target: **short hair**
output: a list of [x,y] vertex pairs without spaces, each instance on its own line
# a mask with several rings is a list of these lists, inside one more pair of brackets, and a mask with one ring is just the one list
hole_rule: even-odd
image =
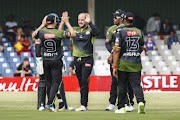
[[160,14],[156,12],[156,13],[153,14],[154,17],[160,17]]
[[25,38],[25,35],[23,34],[22,33],[21,37]]
[[135,20],[124,19],[128,22],[126,23],[131,23],[131,25],[134,21]]
[[29,59],[25,57],[23,60],[24,61],[29,61]]

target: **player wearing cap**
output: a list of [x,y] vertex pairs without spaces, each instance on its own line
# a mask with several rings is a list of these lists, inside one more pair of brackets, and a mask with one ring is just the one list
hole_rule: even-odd
[[88,100],[89,86],[89,77],[91,73],[93,66],[94,61],[93,58],[93,51],[94,37],[100,34],[100,32],[99,30],[91,21],[89,14],[85,13],[80,13],[78,16],[78,23],[79,27],[73,27],[74,31],[76,31],[76,37],[73,38],[72,42],[73,46],[73,50],[74,62],[76,70],[75,70],[78,80],[80,88],[81,100],[81,106],[75,110],[78,111],[87,111]]
[[113,18],[114,25],[110,27],[107,31],[106,36],[106,40],[105,45],[107,49],[111,54],[110,55],[108,59],[108,64],[110,64],[110,69],[112,78],[111,87],[110,94],[109,103],[110,103],[106,109],[107,110],[113,111],[116,110],[115,103],[116,103],[117,95],[117,79],[113,76],[112,63],[113,54],[112,53],[113,53],[114,43],[116,30],[119,26],[122,29],[124,26],[123,22],[123,18],[125,13],[123,10],[119,9],[117,9],[115,13],[113,13],[114,20]]
[[[138,113],[140,114],[144,114],[145,112],[145,103],[143,91],[141,85],[141,71],[142,67],[140,55],[143,50],[144,46],[144,40],[143,33],[137,28],[133,26],[134,19],[134,15],[128,11],[124,17],[124,22],[125,26],[121,31],[117,32],[115,41],[115,45],[113,53],[113,62],[114,64],[112,68],[113,68],[113,75],[118,78],[118,86],[119,90],[118,97],[118,110],[115,111],[115,113],[126,113],[125,108],[125,101],[128,81],[129,81],[132,87],[136,97],[138,105]],[[119,58],[119,63],[117,63],[117,62]]]
[[[36,48],[37,66],[39,65],[37,64],[42,64],[42,58],[43,60],[43,68],[39,68],[42,69],[44,68],[45,69],[40,71],[43,73],[44,71],[44,78],[46,83],[47,89],[48,101],[46,106],[45,107],[51,111],[55,112],[56,111],[52,104],[56,94],[58,92],[58,88],[62,80],[62,65],[63,67],[62,58],[63,54],[62,53],[62,40],[63,38],[74,37],[75,35],[73,29],[69,23],[68,17],[68,13],[67,12],[63,12],[62,19],[63,23],[65,23],[69,30],[69,32],[63,31],[62,28],[62,24],[60,24],[59,29],[60,30],[55,29],[56,25],[57,25],[58,21],[57,17],[55,15],[51,15],[45,16],[40,26],[32,35],[32,37],[38,39],[38,41],[36,41]],[[41,48],[42,50],[42,56],[41,53]],[[44,26],[48,25],[47,26],[47,27]]]
[[[118,8],[114,14],[113,12],[114,20],[113,18],[114,24],[114,25],[109,28],[106,35],[106,40],[105,45],[107,49],[111,54],[108,59],[108,64],[110,64],[110,69],[112,78],[110,94],[109,103],[110,103],[106,109],[107,110],[113,111],[116,110],[115,103],[116,103],[117,95],[117,77],[116,79],[113,75],[112,65],[113,67],[112,63],[113,64],[112,60],[113,56],[113,51],[115,40],[115,35],[117,30],[120,31],[124,26],[123,22],[125,13],[123,10],[119,9]],[[133,111],[135,109],[133,105],[134,105],[133,98],[134,96],[132,88],[130,84],[128,84],[128,93],[126,99],[126,104],[127,104],[125,108],[126,108],[126,111]]]

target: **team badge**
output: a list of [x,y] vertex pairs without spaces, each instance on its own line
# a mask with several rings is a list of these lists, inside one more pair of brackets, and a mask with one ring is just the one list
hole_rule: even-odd
[[86,31],[86,33],[84,34],[89,35],[90,33],[90,31]]

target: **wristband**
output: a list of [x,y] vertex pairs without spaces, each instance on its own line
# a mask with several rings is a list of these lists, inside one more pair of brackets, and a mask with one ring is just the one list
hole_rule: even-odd
[[116,66],[112,66],[112,69],[116,69],[117,67]]

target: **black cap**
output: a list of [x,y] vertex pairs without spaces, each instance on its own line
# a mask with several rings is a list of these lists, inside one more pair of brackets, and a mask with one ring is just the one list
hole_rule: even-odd
[[55,19],[57,23],[58,22],[60,21],[58,15],[54,13],[50,13],[47,18],[46,21],[48,24],[53,24],[55,21]]
[[129,12],[127,12],[124,17],[124,19],[131,20],[129,21],[134,21],[135,17],[133,13]]
[[112,13],[113,15],[114,16],[124,18],[125,13],[126,12],[120,9],[118,9],[114,12],[116,13]]

